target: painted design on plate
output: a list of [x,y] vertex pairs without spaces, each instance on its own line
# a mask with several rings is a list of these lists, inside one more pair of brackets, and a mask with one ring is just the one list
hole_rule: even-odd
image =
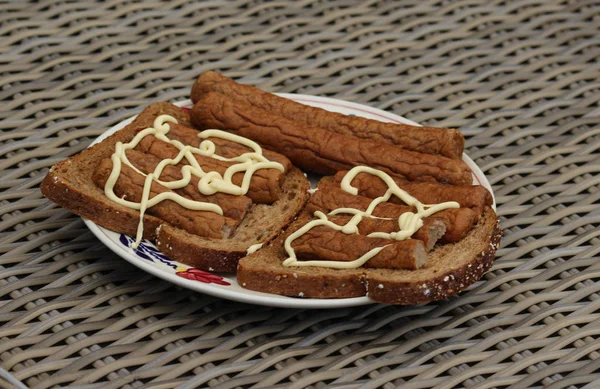
[[[143,239],[139,246],[132,252],[138,257],[154,263],[161,263],[175,270],[178,265],[172,262],[175,262],[165,255],[154,246],[149,240]],[[130,248],[135,241],[135,239],[124,234],[120,234],[119,241],[123,246]]]
[[[212,283],[225,286],[230,286],[231,284],[218,275],[195,268],[182,266],[165,255],[154,246],[150,241],[143,239],[139,246],[135,249],[131,249],[135,255],[140,258],[155,263],[160,263],[174,270],[176,275],[182,278],[209,284]],[[130,249],[135,239],[124,234],[120,234],[119,241],[122,245]]]
[[223,279],[223,277],[195,268],[186,268],[178,265],[176,275],[185,279],[192,280],[209,284],[212,283],[226,286],[230,286],[231,284]]

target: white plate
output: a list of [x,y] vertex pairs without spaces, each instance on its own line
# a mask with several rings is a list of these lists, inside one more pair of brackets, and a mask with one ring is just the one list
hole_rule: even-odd
[[[111,250],[129,262],[141,269],[165,280],[192,290],[227,299],[248,303],[270,306],[297,308],[332,308],[356,306],[374,303],[367,297],[336,299],[302,299],[258,292],[245,289],[238,285],[235,274],[216,274],[191,268],[185,265],[172,260],[164,255],[149,241],[145,241],[135,250],[129,247],[134,240],[126,235],[105,229],[88,220],[84,220],[92,232]],[[381,121],[417,125],[416,123],[391,113],[359,104],[328,98],[295,94],[278,94],[307,105],[318,107],[343,114],[360,116]],[[482,185],[492,192],[492,188],[483,173],[469,157],[463,154],[463,159],[471,169],[473,173],[474,184]],[[135,116],[116,125],[97,138],[92,144],[98,143],[133,121]],[[191,102],[187,100],[175,104],[184,107],[191,107]]]

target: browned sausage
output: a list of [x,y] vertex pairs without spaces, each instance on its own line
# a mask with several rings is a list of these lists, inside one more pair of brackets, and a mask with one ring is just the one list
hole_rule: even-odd
[[[438,240],[444,235],[446,228],[444,221],[441,219],[433,217],[428,217],[423,220],[423,226],[413,234],[411,238],[422,241],[427,251],[430,251]],[[399,231],[399,226],[397,218],[391,220],[365,217],[364,216],[358,225],[359,234],[366,235],[376,232],[390,233]],[[328,216],[328,220],[339,225],[344,225],[349,222],[353,216],[337,215]]]
[[358,165],[366,165],[382,170],[389,174],[396,175],[415,181],[435,181],[453,184],[470,184],[472,180],[471,171],[463,161],[406,150],[391,144],[362,139],[353,136],[343,135],[293,121],[266,111],[228,99],[225,95],[209,92],[201,97],[191,111],[191,117],[195,127],[225,129],[258,142],[264,147],[278,152],[286,156],[297,166],[320,174],[332,174],[340,170],[347,170]]
[[412,239],[401,241],[393,241],[385,239],[374,238],[353,234],[345,234],[324,226],[316,226],[292,242],[292,246],[298,258],[309,260],[324,260],[349,262],[359,258],[371,250],[378,247],[387,246],[362,266],[372,268],[406,269],[415,270],[420,268],[428,261],[423,242]]
[[[346,192],[341,189],[332,188],[327,190],[319,190],[312,195],[307,206],[307,211],[312,213],[318,210],[327,213],[342,207],[358,209],[362,211],[367,209],[372,200],[366,197],[353,195]],[[436,213],[431,216],[443,220],[446,227],[446,230],[441,240],[443,243],[453,243],[462,240],[473,227],[477,223],[479,213],[469,208],[458,208],[456,209],[447,209]],[[415,212],[415,209],[409,206],[389,203],[382,203],[375,208],[373,215],[379,217],[397,218],[402,214],[406,212]]]
[[[412,182],[398,178],[393,178],[399,187],[423,203],[428,204],[434,204],[449,201],[456,201],[463,207],[473,208],[476,207],[491,206],[493,202],[491,194],[487,189],[482,186],[464,185],[451,185],[436,183]],[[358,173],[350,184],[358,190],[359,195],[371,198],[376,198],[384,195],[388,188],[384,181],[377,177],[367,173]],[[330,183],[339,186],[347,171],[340,171],[331,178]],[[393,195],[389,202],[401,203],[402,201]]]
[[[192,175],[189,184],[182,188],[173,191],[189,199],[201,202],[207,202],[219,205],[223,211],[223,215],[239,221],[241,220],[252,205],[252,201],[249,197],[232,195],[218,192],[212,195],[207,196],[199,192],[198,187],[199,178]],[[126,155],[129,161],[137,168],[144,173],[147,174],[154,172],[155,167],[163,160],[153,155],[143,153],[137,150],[127,150]],[[181,180],[183,176],[180,168],[168,164],[163,170],[159,180],[164,181],[174,181]]]
[[229,99],[260,109],[302,124],[306,126],[319,127],[331,132],[399,146],[405,149],[430,154],[435,154],[454,159],[461,159],[464,147],[464,138],[460,132],[454,129],[449,129],[430,127],[420,127],[403,124],[389,123],[331,112],[319,108],[307,106],[263,91],[255,87],[238,83],[218,73],[210,71],[200,75],[192,87],[191,98],[194,103],[202,99],[204,95],[211,91],[223,94]]
[[[279,198],[281,191],[281,185],[284,175],[274,169],[260,169],[255,172],[250,183],[249,189],[245,196],[250,198],[256,203],[260,203],[271,204]],[[168,143],[159,140],[153,136],[145,136],[135,149],[155,156],[162,159],[174,158],[178,155],[179,151],[176,147]],[[224,174],[228,167],[235,163],[220,161],[210,157],[195,155],[197,161],[205,172],[212,171],[216,171],[221,174]],[[241,185],[244,174],[240,172],[233,175],[232,182],[236,185]],[[184,159],[181,164],[176,166],[179,168],[184,165]]]
[[[179,124],[169,123],[170,129],[167,136],[171,139],[177,140],[186,145],[190,145],[197,148],[204,139],[198,137],[199,131]],[[212,137],[206,138],[216,145],[216,154],[226,158],[233,158],[247,152],[251,152],[253,151],[249,148],[236,142],[220,138]],[[291,166],[291,163],[288,158],[278,153],[268,150],[263,150],[263,156],[271,161],[278,162],[284,166],[284,173],[288,171]]]
[[[209,211],[198,211],[188,209],[171,200],[165,200],[147,209],[147,213],[155,216],[174,226],[199,236],[218,239],[229,237],[235,229],[237,221]],[[120,175],[114,187],[114,193],[120,197],[124,196],[125,200],[137,202],[141,202],[145,178],[130,167],[124,164],[121,167]],[[98,166],[93,175],[93,181],[100,189],[104,187],[111,173],[113,165],[111,159],[105,159]],[[150,198],[171,190],[155,182],[151,184]]]

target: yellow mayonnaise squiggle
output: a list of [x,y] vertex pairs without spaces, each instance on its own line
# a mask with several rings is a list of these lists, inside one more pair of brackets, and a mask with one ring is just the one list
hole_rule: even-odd
[[[178,141],[170,139],[167,135],[170,130],[170,123],[177,123],[176,119],[168,115],[160,115],[155,120],[152,126],[141,131],[128,143],[117,142],[114,153],[111,157],[113,167],[105,186],[105,193],[108,198],[124,206],[140,211],[140,219],[137,230],[136,240],[131,247],[136,248],[141,241],[143,230],[143,217],[146,210],[164,200],[171,200],[188,209],[200,211],[208,211],[223,215],[223,210],[217,205],[212,203],[189,200],[173,192],[166,192],[150,198],[150,191],[152,182],[156,182],[170,189],[176,189],[184,187],[190,183],[192,175],[199,178],[198,188],[199,192],[205,195],[211,195],[218,192],[236,195],[245,195],[248,190],[252,176],[258,169],[276,169],[283,172],[284,168],[282,164],[270,161],[263,156],[261,147],[254,141],[220,130],[204,130],[197,135],[203,139],[210,137],[215,137],[235,142],[248,147],[254,151],[232,158],[226,158],[215,154],[216,148],[214,142],[207,140],[202,141],[198,148],[185,145]],[[176,147],[180,151],[174,159],[166,159],[160,162],[152,173],[146,175],[130,163],[126,155],[126,151],[135,148],[143,138],[152,134],[158,139]],[[144,185],[142,198],[140,203],[128,201],[117,196],[114,192],[114,187],[120,174],[122,163],[126,164],[140,174],[146,177]],[[221,161],[238,162],[227,168],[223,176],[215,171],[205,172],[194,156],[195,154],[213,158]],[[181,169],[182,179],[175,181],[162,181],[158,179],[166,166],[179,164],[185,158],[189,164]],[[233,184],[233,174],[244,171],[244,176],[240,186]]]
[[398,219],[399,231],[390,233],[376,232],[366,235],[369,237],[393,240],[404,240],[410,238],[417,230],[423,226],[423,219],[437,212],[447,209],[461,207],[457,202],[447,202],[431,205],[423,204],[398,186],[391,176],[380,170],[364,166],[357,166],[350,170],[341,181],[341,189],[353,195],[358,195],[358,189],[351,185],[352,180],[360,173],[367,173],[379,177],[387,184],[388,189],[384,195],[373,200],[364,212],[354,208],[339,208],[332,211],[328,215],[349,214],[355,215],[344,225],[340,226],[328,220],[327,216],[319,211],[314,214],[319,218],[308,223],[289,236],[284,243],[284,247],[289,257],[283,262],[283,266],[311,266],[337,268],[357,268],[361,266],[387,246],[378,247],[371,250],[356,260],[348,262],[330,261],[299,261],[292,246],[293,241],[306,233],[311,229],[317,226],[323,225],[346,234],[358,234],[358,225],[364,217],[374,218],[373,213],[377,205],[388,201],[393,194],[408,205],[416,208],[417,212],[405,212]]

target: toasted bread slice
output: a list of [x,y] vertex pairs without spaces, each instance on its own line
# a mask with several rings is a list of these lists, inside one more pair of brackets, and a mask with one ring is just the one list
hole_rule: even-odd
[[[267,242],[275,238],[298,214],[308,198],[309,181],[299,169],[293,167],[287,173],[282,186],[282,196],[272,205],[253,205],[234,234],[226,239],[208,239],[190,234],[151,215],[144,214],[144,238],[158,242],[157,246],[167,255],[173,259],[204,270],[228,272],[235,272],[238,260],[247,254],[246,250],[254,244]],[[152,126],[156,116],[167,114],[177,119],[178,123],[190,126],[188,111],[169,103],[155,103],[147,107],[133,122],[100,143],[54,166],[42,182],[41,189],[44,196],[76,214],[88,219],[105,228],[132,236],[136,235],[139,218],[139,212],[113,202],[106,197],[103,190],[94,184],[92,176],[99,163],[113,154],[117,142],[128,142],[133,138],[138,130]]]
[[486,208],[479,222],[464,239],[457,243],[438,246],[430,253],[427,265],[420,270],[360,269],[336,269],[317,267],[283,267],[282,262],[287,256],[283,248],[283,243],[286,237],[310,220],[311,216],[304,212],[289,228],[286,232],[267,247],[246,257],[239,261],[237,277],[240,285],[251,290],[307,298],[344,298],[357,297],[366,295],[378,302],[404,305],[419,304],[446,298],[459,292],[479,279],[491,267],[501,235],[497,216],[491,208]]

